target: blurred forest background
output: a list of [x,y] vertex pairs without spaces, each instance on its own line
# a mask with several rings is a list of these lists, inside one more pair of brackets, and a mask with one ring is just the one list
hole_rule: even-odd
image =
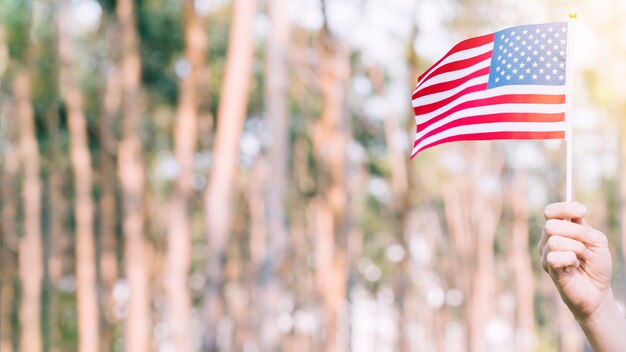
[[[571,8],[569,1],[455,0],[6,0],[0,1],[0,203],[0,351],[196,351],[584,351],[584,338],[540,267],[536,247],[543,223],[543,206],[564,197],[564,144],[560,141],[473,142],[442,145],[408,160],[414,131],[410,96],[418,75],[460,40],[515,25],[565,20]],[[609,235],[615,264],[614,291],[621,303],[625,301],[626,211],[626,125],[621,117],[626,109],[626,0],[579,2],[574,168],[575,198],[590,208],[589,222]]]

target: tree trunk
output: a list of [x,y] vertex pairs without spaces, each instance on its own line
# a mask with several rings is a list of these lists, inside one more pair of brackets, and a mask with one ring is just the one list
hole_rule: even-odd
[[31,87],[29,74],[22,72],[14,80],[14,93],[17,105],[17,112],[20,128],[20,145],[24,171],[24,181],[22,194],[24,211],[24,233],[19,244],[19,270],[22,286],[22,296],[19,315],[20,327],[20,350],[25,352],[42,351],[41,320],[41,288],[43,276],[43,261],[42,242],[40,229],[41,205],[41,182],[39,172],[39,154],[36,137],[34,113],[31,101]]
[[495,271],[494,264],[495,258],[493,249],[496,229],[502,210],[502,199],[499,195],[495,179],[499,177],[502,164],[501,160],[489,151],[489,144],[473,145],[473,154],[468,156],[468,168],[462,180],[460,172],[452,176],[456,179],[451,185],[444,187],[444,201],[448,225],[451,230],[456,265],[454,286],[460,287],[468,300],[465,305],[465,320],[470,351],[484,351],[488,348],[485,338],[485,327],[493,312],[492,305],[494,298],[494,280]]
[[347,345],[340,330],[340,322],[346,318],[347,280],[348,269],[347,256],[347,237],[349,232],[347,183],[346,174],[346,153],[349,137],[343,113],[344,97],[350,73],[348,50],[340,45],[325,26],[320,37],[319,56],[320,87],[323,104],[321,115],[313,133],[313,142],[319,171],[317,177],[318,193],[313,202],[315,217],[315,249],[316,283],[321,298],[324,333],[324,351],[346,350]]
[[[98,135],[101,144],[101,148],[98,160],[99,177],[98,182],[100,186],[99,213],[99,241],[98,245],[99,259],[98,268],[103,286],[103,295],[100,299],[100,312],[103,318],[103,325],[101,329],[101,350],[106,351],[113,349],[113,337],[116,320],[114,312],[115,302],[113,294],[114,286],[119,274],[117,246],[117,211],[118,207],[117,200],[116,157],[117,141],[113,129],[116,115],[119,111],[121,102],[121,82],[120,71],[117,65],[111,64],[106,78],[98,128]],[[112,28],[106,28],[109,39],[108,46],[113,46],[120,34]]]
[[[11,127],[1,126],[9,144],[2,157],[1,194],[1,201],[2,207],[1,211],[0,234],[0,277],[0,351],[10,352],[14,350],[14,334],[17,332],[12,321],[16,299],[16,289],[15,285],[16,279],[17,259],[16,254],[18,247],[19,240],[16,221],[18,212],[17,206],[19,203],[17,189],[17,176],[20,164],[19,145],[18,145]],[[7,103],[7,97],[3,97],[3,104],[1,114],[5,116],[15,116],[13,102]]]
[[[404,133],[401,129],[395,114],[386,112],[384,122],[384,128],[388,159],[391,167],[391,189],[393,205],[393,231],[395,239],[403,248],[405,253],[408,253],[408,242],[405,236],[406,232],[409,198],[409,184],[407,163],[408,159],[398,143],[398,138]],[[406,294],[409,289],[407,283],[410,282],[409,275],[409,256],[405,255],[398,264],[398,268],[395,280],[395,291],[398,316],[397,321],[398,336],[397,351],[410,351],[408,333],[405,328],[407,322],[405,302]],[[381,96],[386,95],[383,69],[379,67],[372,68],[370,73],[377,95]]]
[[259,269],[258,275],[261,279],[262,293],[263,298],[260,304],[262,320],[261,325],[261,345],[263,350],[276,350],[279,346],[279,335],[276,330],[275,325],[279,313],[277,309],[282,290],[277,270],[284,257],[288,239],[287,221],[285,211],[285,189],[289,189],[287,173],[288,167],[289,133],[288,84],[287,58],[289,45],[289,19],[287,15],[287,0],[271,0],[268,4],[268,10],[271,23],[271,28],[266,45],[266,69],[265,92],[266,114],[272,139],[272,143],[269,148],[269,165],[272,172],[272,181],[264,183],[266,194],[266,208],[268,231],[267,245],[263,264]]
[[571,312],[562,300],[556,288],[553,288],[553,298],[556,304],[558,332],[559,348],[559,352],[583,352],[583,347],[584,336],[580,327]]
[[515,293],[517,305],[516,330],[516,350],[520,352],[529,352],[533,350],[537,342],[535,334],[534,297],[535,287],[531,259],[529,255],[529,226],[528,201],[527,197],[528,187],[528,176],[526,171],[517,171],[512,186],[513,192],[510,205],[513,211],[513,229],[512,227],[510,254],[512,263],[515,283]]
[[75,235],[77,294],[78,332],[78,351],[98,351],[99,321],[96,287],[96,271],[95,242],[93,228],[94,206],[92,196],[92,174],[91,157],[88,145],[87,124],[83,111],[82,95],[78,86],[77,79],[72,69],[76,65],[70,35],[67,28],[69,8],[67,0],[63,0],[60,5],[58,21],[59,31],[59,57],[61,61],[60,76],[60,89],[66,107],[70,138],[70,153],[73,172],[74,176],[75,206],[74,210],[76,231]]
[[470,315],[469,334],[472,351],[484,351],[487,346],[485,339],[485,329],[488,321],[493,313],[493,302],[495,298],[495,261],[494,244],[496,231],[502,210],[502,198],[497,184],[502,166],[502,160],[488,150],[492,147],[488,144],[476,145],[474,156],[469,162],[472,167],[472,185],[477,185],[472,188],[473,192],[470,205],[473,213],[469,223],[473,224],[473,234],[477,243],[476,260],[477,264],[472,282],[472,292],[469,309]]
[[223,309],[224,303],[221,291],[223,284],[223,265],[225,258],[225,248],[232,224],[232,207],[239,152],[239,142],[244,123],[250,86],[253,52],[252,24],[257,2],[253,0],[234,0],[232,20],[224,80],[221,90],[221,99],[217,119],[217,126],[213,154],[212,174],[205,195],[205,203],[207,227],[207,239],[210,249],[207,271],[208,283],[204,306],[208,309],[209,328],[213,330],[207,333],[205,342],[207,349],[216,349],[215,332],[219,319],[219,309]]
[[56,104],[48,110],[46,118],[47,122],[46,127],[50,135],[49,158],[49,175],[48,179],[49,205],[48,210],[50,219],[49,232],[49,240],[51,244],[50,252],[48,262],[48,268],[51,284],[56,285],[67,270],[68,263],[64,259],[64,255],[68,246],[68,239],[66,235],[65,223],[67,218],[67,201],[62,194],[66,183],[66,171],[61,148],[61,138],[59,128],[59,120],[58,107]]
[[268,238],[269,234],[267,220],[267,205],[264,193],[268,186],[269,164],[265,156],[259,156],[249,172],[254,176],[250,177],[246,192],[249,216],[250,235],[249,249],[250,253],[249,268],[249,283],[251,295],[261,298],[248,313],[249,318],[245,326],[248,330],[256,332],[255,340],[250,342],[260,346],[261,350],[273,351],[278,349],[276,345],[277,336],[276,321],[276,306],[275,297],[269,289],[274,286],[271,281],[276,279],[264,264],[267,260],[268,250],[271,244]]
[[179,90],[179,99],[174,136],[174,154],[178,162],[180,172],[174,186],[173,194],[169,206],[169,210],[166,263],[166,278],[165,276],[168,312],[174,345],[176,351],[189,351],[193,350],[191,330],[191,299],[188,287],[188,278],[191,261],[191,237],[190,214],[189,208],[193,190],[192,186],[194,167],[194,159],[197,137],[197,125],[198,103],[197,91],[198,85],[198,72],[202,65],[207,43],[206,35],[199,19],[196,15],[193,0],[185,0],[183,17],[185,36],[185,59],[191,67],[191,71],[181,78]]
[[117,0],[116,13],[120,27],[121,47],[122,105],[122,138],[118,146],[118,171],[122,196],[123,218],[123,230],[125,241],[124,261],[126,274],[130,290],[129,308],[125,326],[125,350],[141,352],[150,349],[150,301],[144,232],[144,202],[143,197],[145,177],[145,172],[142,157],[142,142],[140,136],[140,125],[142,117],[140,94],[141,62],[139,51],[139,39],[135,23],[134,0]]

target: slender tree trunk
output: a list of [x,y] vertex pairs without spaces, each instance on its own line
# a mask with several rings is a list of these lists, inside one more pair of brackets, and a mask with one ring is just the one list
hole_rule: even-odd
[[20,139],[21,157],[24,169],[24,181],[22,193],[24,212],[24,233],[19,244],[19,270],[22,286],[22,297],[19,316],[20,326],[20,350],[27,352],[42,350],[41,318],[41,288],[43,276],[43,261],[42,242],[40,229],[41,205],[41,182],[39,172],[39,154],[36,137],[34,113],[31,101],[31,87],[29,74],[22,72],[15,78],[14,87],[14,93],[17,105],[17,114],[20,126]]
[[169,206],[168,233],[168,246],[166,262],[166,291],[168,302],[168,312],[174,345],[176,351],[189,351],[193,350],[191,330],[191,299],[188,287],[188,278],[191,261],[191,247],[190,202],[193,190],[192,186],[194,162],[194,156],[197,138],[197,125],[198,103],[197,91],[198,85],[198,72],[202,64],[206,48],[207,39],[199,19],[196,15],[193,0],[185,0],[183,17],[185,36],[185,59],[191,67],[191,71],[181,78],[179,99],[174,136],[174,151],[180,170]]
[[124,263],[130,291],[129,308],[125,326],[125,351],[141,352],[150,349],[150,301],[148,277],[146,246],[144,235],[144,201],[143,197],[145,177],[145,173],[142,157],[142,142],[140,136],[140,125],[142,117],[140,94],[141,62],[139,51],[139,39],[135,23],[134,0],[118,0],[116,7],[116,13],[120,28],[122,54],[120,67],[122,79],[122,138],[118,146],[118,171],[122,196],[123,216],[123,231],[125,240]]
[[[54,287],[66,272],[69,264],[64,258],[65,253],[68,246],[65,224],[67,220],[68,205],[63,193],[67,178],[64,158],[61,148],[61,144],[59,107],[56,103],[48,108],[46,115],[46,128],[48,132],[50,141],[48,149],[49,157],[47,161],[49,172],[47,183],[49,195],[47,210],[49,214],[49,241],[50,245],[49,252],[49,257],[47,263],[50,283]],[[58,311],[56,307],[55,299],[51,297],[53,314]]]
[[268,212],[268,221],[270,229],[272,247],[271,251],[279,260],[285,250],[287,239],[287,231],[284,199],[287,182],[289,139],[288,81],[287,60],[287,51],[289,47],[289,20],[287,14],[287,0],[270,0],[268,4],[269,8],[269,14],[272,26],[267,42],[265,98],[266,104],[266,112],[272,138],[272,143],[269,149],[270,163],[272,171],[272,181],[268,186],[267,196]]
[[[251,295],[255,297],[261,297],[248,314],[248,323],[245,327],[256,332],[256,341],[250,341],[265,350],[273,351],[278,349],[276,345],[269,347],[269,340],[274,343],[277,333],[275,321],[274,298],[268,290],[268,281],[276,278],[268,278],[268,269],[264,265],[268,252],[268,247],[272,245],[268,239],[269,234],[267,220],[267,204],[264,198],[264,192],[267,188],[268,180],[268,162],[265,156],[259,156],[249,172],[254,176],[249,179],[246,193],[249,213],[250,235],[249,249],[250,253],[249,268],[249,283]],[[265,326],[270,320],[273,324]],[[272,318],[267,317],[272,314]]]
[[75,201],[74,209],[76,230],[75,236],[77,292],[78,332],[78,351],[98,351],[99,320],[96,287],[97,283],[96,274],[95,242],[93,228],[94,206],[92,196],[92,173],[91,156],[88,145],[87,124],[83,111],[82,95],[78,86],[77,78],[72,70],[75,66],[75,62],[71,39],[67,26],[69,9],[67,0],[63,0],[60,5],[58,21],[59,31],[59,57],[61,61],[60,78],[61,91],[66,108],[70,137],[70,154],[74,177]]
[[[407,254],[408,252],[407,240],[405,236],[407,224],[409,187],[408,176],[407,159],[398,142],[398,138],[403,134],[395,114],[387,113],[384,121],[385,139],[389,161],[391,166],[391,186],[394,218],[392,226],[395,238]],[[409,256],[404,256],[398,264],[398,268],[395,280],[395,291],[398,316],[397,321],[398,336],[397,351],[410,351],[408,334],[405,328],[407,322],[405,305],[406,293],[409,289],[407,282],[411,282],[408,276],[409,272]],[[385,95],[384,72],[380,67],[376,67],[371,70],[371,75],[377,95]]]
[[266,207],[268,231],[268,241],[263,265],[259,269],[258,275],[261,279],[262,293],[263,298],[260,304],[262,320],[261,325],[261,345],[263,350],[276,350],[279,346],[279,335],[275,327],[279,312],[277,310],[282,290],[277,270],[284,257],[288,239],[287,220],[285,212],[285,194],[284,190],[289,189],[287,173],[288,167],[289,133],[288,84],[287,58],[289,45],[289,19],[287,15],[287,0],[270,0],[268,6],[271,28],[266,45],[266,69],[265,92],[266,111],[272,142],[269,148],[269,164],[272,171],[272,181],[264,183],[266,191]]
[[323,102],[322,113],[313,133],[313,142],[319,171],[317,176],[318,193],[313,202],[315,217],[315,232],[317,237],[315,243],[316,283],[321,299],[324,331],[324,351],[338,351],[346,348],[348,342],[343,340],[339,323],[345,318],[347,291],[347,275],[348,271],[347,254],[347,237],[349,232],[347,183],[346,174],[346,153],[349,137],[343,114],[344,96],[350,71],[347,49],[338,43],[325,25],[320,38],[319,56],[320,86]]
[[[1,201],[2,207],[1,211],[0,232],[0,274],[0,351],[10,352],[14,350],[14,335],[16,331],[12,319],[16,297],[15,283],[17,278],[16,272],[17,266],[17,254],[19,239],[16,226],[17,208],[19,203],[17,189],[17,176],[20,164],[19,146],[14,137],[12,128],[6,126],[2,127],[8,142],[10,143],[2,158],[1,193]],[[8,97],[2,97],[1,115],[6,116],[15,116],[13,102],[7,103]]]
[[[72,261],[67,257],[70,241],[67,228],[69,209],[68,199],[64,196],[66,188],[71,181],[67,172],[69,161],[65,156],[63,150],[63,139],[61,133],[61,121],[59,112],[60,98],[55,92],[50,98],[50,102],[46,109],[44,121],[48,141],[41,167],[49,172],[43,194],[43,218],[47,219],[43,231],[43,241],[45,268],[44,273],[42,310],[44,351],[53,348],[62,342],[62,331],[59,323],[62,311],[62,300],[57,289],[61,279],[73,270]],[[59,64],[57,19],[58,5],[53,5],[50,20],[45,20],[45,26],[50,33],[45,38],[38,38],[36,45],[46,49],[38,55],[47,55],[51,57],[51,84],[59,88]]]
[[[313,222],[313,209],[305,195],[313,186],[313,178],[308,166],[308,156],[310,152],[310,146],[305,136],[299,136],[294,143],[292,172],[294,180],[297,180],[298,192],[295,197],[291,216],[290,235],[293,251],[290,257],[292,261],[293,275],[298,278],[292,289],[295,300],[294,305],[296,310],[314,300],[314,282],[315,278],[307,261],[301,258],[309,258],[314,251],[312,247],[315,236],[312,232],[312,226],[306,224]],[[314,350],[313,337],[305,332],[296,329],[290,337],[291,343],[287,346],[286,351],[309,351]]]
[[470,162],[472,170],[472,185],[480,185],[472,188],[473,193],[470,205],[473,213],[469,223],[474,224],[473,231],[477,244],[476,261],[477,265],[472,282],[472,292],[469,309],[470,315],[469,334],[472,351],[484,351],[487,347],[485,339],[485,329],[488,321],[493,313],[492,307],[495,296],[495,260],[494,245],[496,229],[502,212],[502,198],[496,182],[490,184],[488,180],[498,180],[502,166],[502,160],[492,153],[489,153],[490,144],[476,145],[474,156]]
[[517,171],[512,185],[513,193],[511,199],[511,207],[513,211],[513,227],[511,237],[511,245],[510,252],[515,281],[515,293],[517,305],[516,330],[516,350],[520,352],[529,352],[533,350],[536,344],[535,329],[534,302],[534,297],[535,287],[531,259],[529,255],[529,221],[527,191],[528,191],[528,176],[526,171]]
[[44,286],[47,291],[47,302],[49,302],[49,312],[43,324],[45,341],[46,337],[51,340],[47,344],[57,347],[62,338],[60,327],[58,323],[61,315],[61,301],[56,288],[63,276],[67,274],[70,269],[71,262],[66,257],[69,241],[66,225],[68,218],[68,201],[63,194],[68,181],[66,169],[66,159],[62,153],[61,148],[60,122],[58,105],[56,103],[46,112],[46,126],[49,136],[48,159],[45,166],[49,171],[47,182],[47,199],[44,207],[48,213],[49,222],[47,243],[45,243],[44,252],[47,265],[44,280]]
[[217,119],[217,129],[214,143],[212,172],[205,196],[205,203],[207,227],[207,238],[210,248],[207,271],[208,283],[204,306],[208,309],[209,329],[205,343],[208,349],[216,349],[215,331],[219,320],[219,310],[223,309],[224,301],[221,292],[224,283],[223,272],[223,265],[225,258],[225,248],[232,224],[232,209],[239,150],[239,140],[244,124],[250,85],[253,54],[252,21],[256,8],[256,0],[234,0],[225,76],[221,90],[221,99]]
[[[100,300],[100,313],[103,318],[103,325],[101,329],[101,350],[107,351],[113,349],[113,336],[116,320],[114,312],[115,302],[113,294],[113,289],[119,274],[117,246],[117,198],[116,157],[117,141],[113,128],[116,116],[119,111],[121,102],[121,84],[120,69],[112,63],[106,78],[98,130],[99,139],[102,145],[98,159],[100,193],[99,206],[99,242],[98,246],[99,256],[98,267],[103,286],[103,296]],[[113,46],[119,35],[113,28],[108,28],[109,46]]]
[[581,329],[570,311],[562,300],[557,290],[553,288],[553,298],[556,304],[558,332],[559,348],[559,352],[583,352],[583,345],[584,337]]
[[468,300],[465,305],[465,320],[470,351],[484,351],[487,347],[484,334],[486,325],[493,312],[492,305],[494,297],[494,264],[495,258],[493,249],[496,229],[502,210],[502,199],[498,193],[497,184],[487,181],[499,177],[502,164],[501,159],[489,151],[489,144],[474,145],[472,154],[469,158],[467,171],[462,179],[460,174],[454,175],[455,179],[452,185],[444,187],[444,199],[448,224],[451,230],[456,261],[454,284],[461,288]]

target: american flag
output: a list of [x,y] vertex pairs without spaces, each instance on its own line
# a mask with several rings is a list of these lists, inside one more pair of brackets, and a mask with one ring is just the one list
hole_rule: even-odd
[[518,26],[502,30],[498,32],[465,40],[456,45],[441,59],[420,76],[412,97],[417,128],[411,159],[422,150],[444,143],[456,141],[510,139],[565,139],[566,82],[567,22],[552,23]]

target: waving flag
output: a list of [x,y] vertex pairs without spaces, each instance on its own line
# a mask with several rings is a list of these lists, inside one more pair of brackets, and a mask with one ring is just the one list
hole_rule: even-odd
[[487,35],[468,39],[456,45],[440,60],[420,76],[412,97],[417,129],[411,159],[422,150],[444,143],[456,141],[510,139],[565,139],[566,82],[567,22],[517,26]]

